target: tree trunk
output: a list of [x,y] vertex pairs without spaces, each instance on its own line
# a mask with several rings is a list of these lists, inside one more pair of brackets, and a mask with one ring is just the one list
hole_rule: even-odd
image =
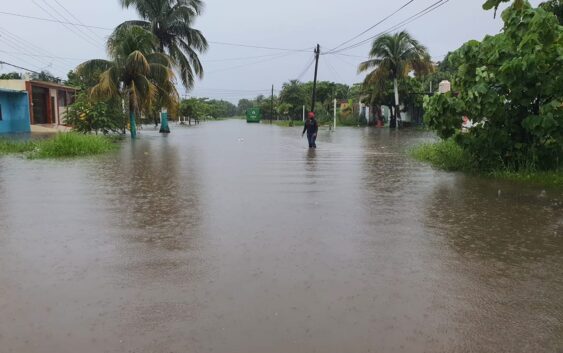
[[130,130],[131,138],[134,139],[136,138],[137,134],[136,124],[135,113],[131,98],[130,99],[129,110],[129,114],[130,122],[129,120],[130,126]]
[[390,127],[398,129],[401,118],[400,113],[400,103],[399,99],[398,82],[397,78],[395,78],[394,81],[394,85],[395,105],[395,112],[394,121]]
[[160,133],[170,133],[170,129],[168,123],[168,118],[167,113],[161,113],[161,122]]

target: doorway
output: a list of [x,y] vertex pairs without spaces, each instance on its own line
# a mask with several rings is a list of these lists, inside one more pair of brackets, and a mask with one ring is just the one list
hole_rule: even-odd
[[40,87],[32,87],[32,92],[33,114],[33,124],[47,124],[51,123],[50,114],[48,107],[49,89],[44,88]]

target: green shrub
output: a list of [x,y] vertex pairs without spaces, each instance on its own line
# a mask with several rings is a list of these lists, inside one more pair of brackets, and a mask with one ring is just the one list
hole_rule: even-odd
[[410,152],[411,156],[420,161],[428,162],[433,166],[437,168],[449,171],[470,171],[474,170],[474,164],[470,154],[464,151],[454,140],[450,139],[448,140],[444,140],[434,143],[425,143],[413,148]]
[[0,139],[0,155],[7,154],[13,154],[30,152],[34,150],[37,146],[36,142],[30,141],[20,141],[8,139]]
[[91,135],[87,135],[74,133],[62,133],[56,135],[54,138],[39,142],[39,148],[34,157],[41,158],[63,158],[101,154],[114,150],[116,145],[113,139],[107,137]]
[[555,15],[540,8],[533,9],[527,1],[519,1],[503,12],[504,27],[502,32],[494,36],[487,36],[482,42],[470,41],[448,56],[449,65],[457,68],[452,81],[453,92],[425,98],[425,123],[432,128],[443,138],[451,138],[461,126],[463,115],[468,116],[476,126],[466,134],[458,135],[456,141],[473,156],[481,172],[488,173],[500,170],[526,171],[531,170],[555,171],[561,169],[561,157],[563,153],[563,74],[562,66],[563,29]]
[[92,132],[106,134],[119,132],[125,128],[125,116],[118,98],[105,102],[95,102],[90,99],[86,93],[81,93],[73,104],[68,107],[67,113],[65,119],[65,124],[70,125],[75,132],[88,133]]
[[60,133],[52,138],[41,140],[24,141],[12,140],[0,140],[0,155],[5,154],[25,154],[30,158],[65,158],[94,155],[105,153],[109,152],[117,148],[116,139],[104,136],[89,135],[74,133]]

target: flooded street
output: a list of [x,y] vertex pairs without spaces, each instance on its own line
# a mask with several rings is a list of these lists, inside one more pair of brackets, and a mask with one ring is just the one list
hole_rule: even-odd
[[116,353],[127,352],[150,353],[257,353],[428,352],[563,353],[563,192],[437,171],[406,156],[405,149],[429,137],[424,132],[342,128],[335,133],[320,131],[317,150],[308,150],[299,128],[282,128],[266,124],[251,125],[235,120],[205,123],[191,128],[175,127],[167,138],[146,127],[136,142],[125,141],[119,152],[102,157],[65,161],[26,160],[14,157],[0,157],[0,353]]

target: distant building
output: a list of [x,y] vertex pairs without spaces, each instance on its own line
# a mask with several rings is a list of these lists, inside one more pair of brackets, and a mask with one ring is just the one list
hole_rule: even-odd
[[30,132],[30,120],[29,99],[28,94],[25,90],[21,91],[5,89],[0,88],[0,133],[19,133]]
[[49,82],[30,80],[0,80],[0,89],[5,89],[15,91],[23,91],[27,92],[30,124],[53,125],[63,125],[67,107],[74,102],[75,97],[77,90],[76,88]]

